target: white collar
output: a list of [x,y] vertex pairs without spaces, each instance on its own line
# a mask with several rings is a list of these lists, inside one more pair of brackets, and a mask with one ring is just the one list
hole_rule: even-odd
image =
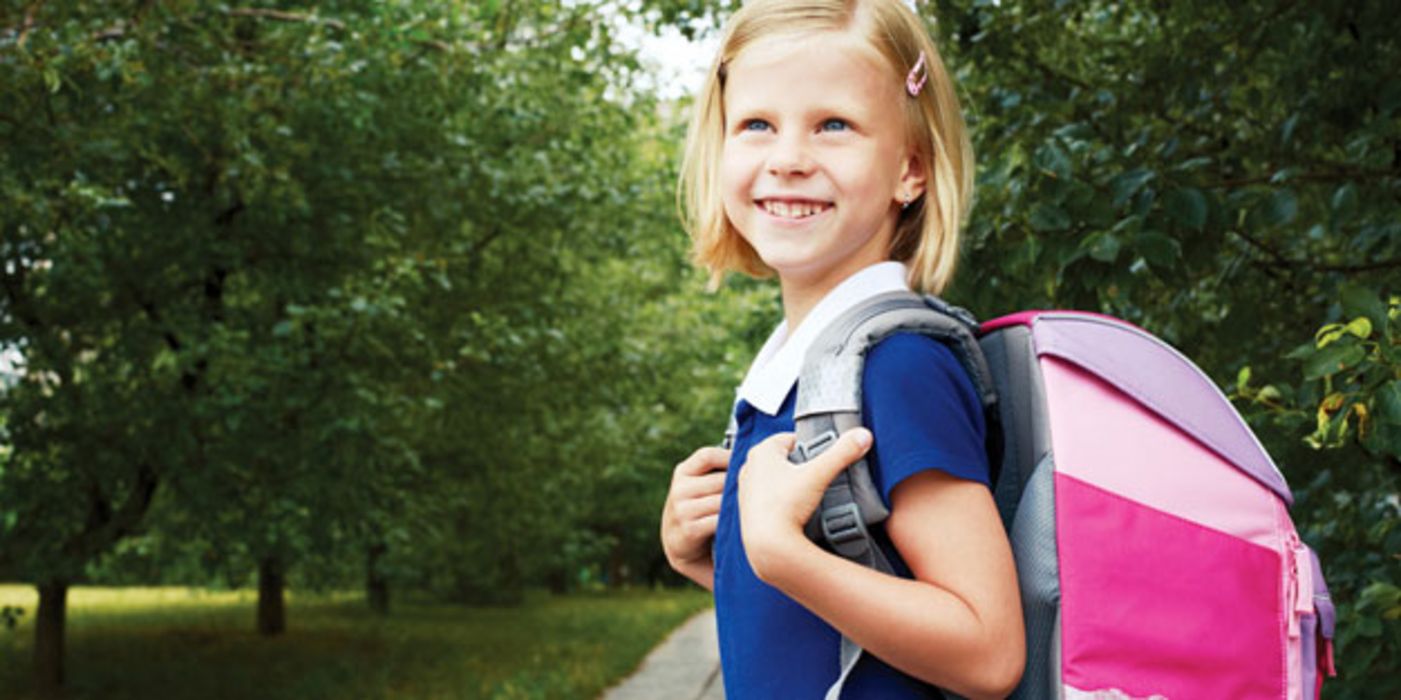
[[759,351],[737,393],[737,398],[772,416],[777,414],[788,394],[798,379],[807,350],[820,334],[843,313],[859,303],[877,295],[894,291],[908,290],[905,265],[898,262],[881,262],[858,271],[829,291],[806,316],[792,335],[788,334],[786,321],[780,322]]

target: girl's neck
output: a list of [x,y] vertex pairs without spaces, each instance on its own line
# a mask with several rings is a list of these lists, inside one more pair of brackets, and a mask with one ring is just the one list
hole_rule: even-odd
[[891,214],[882,222],[880,230],[852,249],[845,251],[835,259],[819,260],[811,264],[778,269],[786,326],[790,334],[794,332],[818,303],[837,286],[855,274],[873,265],[890,259],[889,250],[895,227],[895,214],[893,208]]
[[825,295],[825,292],[815,293],[808,288],[790,289],[790,284],[786,282],[781,282],[781,290],[785,321],[790,335],[795,331],[808,314]]
[[809,278],[791,276],[780,276],[780,286],[786,326],[790,336],[818,304],[835,288],[856,273],[882,260],[878,259],[864,260],[854,257],[850,264],[831,270],[821,277]]

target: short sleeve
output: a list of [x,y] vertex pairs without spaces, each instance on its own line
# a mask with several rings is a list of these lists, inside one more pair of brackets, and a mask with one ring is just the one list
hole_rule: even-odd
[[990,484],[985,445],[986,430],[981,406],[974,385],[952,351],[940,342],[922,335],[896,334],[869,350],[863,374],[862,416],[875,437],[870,462],[873,478],[888,506],[892,490],[905,479],[924,470],[937,469],[959,478]]

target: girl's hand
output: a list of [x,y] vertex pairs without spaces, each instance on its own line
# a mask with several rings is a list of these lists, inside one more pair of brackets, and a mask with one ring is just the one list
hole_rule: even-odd
[[793,433],[780,433],[770,437],[752,448],[739,475],[738,496],[743,542],[752,568],[761,580],[769,581],[775,567],[781,566],[784,557],[811,543],[802,530],[820,502],[825,488],[841,470],[860,459],[869,449],[873,437],[866,428],[856,428],[845,433],[828,449],[812,460],[801,465],[792,464],[787,458],[796,441]]
[[711,556],[711,543],[715,534],[726,472],[730,457],[730,450],[714,447],[704,447],[697,450],[675,467],[661,521],[661,540],[668,562],[675,570],[708,589],[712,589],[714,568]]

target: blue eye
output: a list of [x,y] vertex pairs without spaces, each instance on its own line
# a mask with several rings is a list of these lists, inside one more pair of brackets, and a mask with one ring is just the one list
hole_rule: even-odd
[[831,118],[822,122],[821,129],[823,131],[844,131],[849,129],[850,125],[846,120],[838,118]]
[[740,129],[742,131],[761,131],[769,129],[770,127],[769,123],[762,119],[750,119],[742,122]]

